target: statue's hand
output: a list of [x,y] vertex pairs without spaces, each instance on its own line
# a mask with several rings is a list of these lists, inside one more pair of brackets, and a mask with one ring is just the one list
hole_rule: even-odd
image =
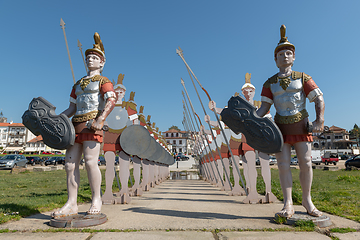
[[96,120],[92,122],[91,127],[92,130],[98,131],[102,130],[104,123],[105,122],[99,119],[96,119]]
[[216,107],[216,105],[215,101],[211,100],[210,102],[209,100],[209,109],[213,111],[213,109],[217,108]]
[[313,126],[313,132],[322,132],[324,128],[324,121],[322,120],[316,120],[312,122]]
[[209,115],[205,115],[204,119],[205,121],[205,122],[209,123],[210,121],[210,116]]

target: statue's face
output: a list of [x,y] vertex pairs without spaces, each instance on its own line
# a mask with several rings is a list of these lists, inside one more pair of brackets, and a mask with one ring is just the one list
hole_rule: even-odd
[[114,90],[117,96],[118,100],[122,100],[124,98],[125,94],[126,91],[122,88],[118,88]]
[[255,89],[248,87],[246,89],[245,87],[242,91],[242,92],[248,102],[250,99],[253,99],[255,94]]
[[292,66],[295,59],[295,55],[294,55],[293,51],[292,51],[288,49],[285,49],[280,51],[276,54],[276,58],[275,60],[278,68],[279,67],[285,67]]
[[100,69],[104,66],[104,62],[100,59],[100,57],[94,54],[88,54],[86,57],[86,63],[89,70],[95,70]]

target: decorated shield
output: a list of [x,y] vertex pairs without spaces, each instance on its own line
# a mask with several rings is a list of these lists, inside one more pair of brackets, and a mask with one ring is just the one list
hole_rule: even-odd
[[283,138],[281,133],[278,127],[271,119],[266,117],[260,118],[256,113],[256,108],[246,100],[240,96],[231,97],[228,103],[228,108],[224,108],[221,114],[222,121],[234,132],[237,134],[241,133],[245,135],[247,144],[253,148],[261,152],[268,153],[276,153],[282,151],[283,142]]
[[27,111],[25,111],[22,117],[23,124],[36,136],[41,135],[45,144],[50,147],[56,149],[62,150],[74,145],[75,137],[75,130],[69,118],[64,114],[56,115],[55,112],[56,107],[42,97],[38,97],[33,99],[30,103]]

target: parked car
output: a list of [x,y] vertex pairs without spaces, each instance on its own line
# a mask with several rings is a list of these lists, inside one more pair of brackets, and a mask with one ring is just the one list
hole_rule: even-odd
[[65,157],[51,157],[45,161],[45,166],[52,165],[57,165],[61,164],[65,165]]
[[176,161],[185,161],[189,160],[189,157],[188,157],[181,153],[179,153],[176,157]]
[[324,165],[328,165],[329,163],[333,163],[335,166],[339,160],[338,154],[337,153],[325,152],[324,156],[322,158],[322,162],[326,164]]
[[36,164],[40,164],[44,161],[39,157],[33,156],[29,156],[27,157],[26,157],[28,161],[27,164],[29,164],[33,166]]
[[339,155],[339,159],[344,160],[346,160],[350,158],[350,156],[345,154],[340,156]]
[[12,154],[4,156],[0,159],[0,169],[11,169],[18,166],[21,167],[27,167],[27,161],[28,161],[25,156],[18,154]]
[[290,165],[298,165],[298,160],[296,156],[292,158],[291,159]]
[[316,165],[320,165],[322,161],[321,157],[321,153],[320,150],[312,150],[311,153],[311,159],[312,163]]
[[269,165],[273,165],[277,164],[277,160],[276,157],[272,156],[270,156],[269,159]]
[[360,168],[360,155],[356,155],[356,156],[350,158],[345,162],[345,166],[347,170],[351,169],[351,167],[355,167]]
[[103,156],[99,156],[98,161],[98,165],[101,166],[102,165],[106,165],[106,162],[104,157]]
[[42,154],[49,155],[54,155],[54,153],[50,152],[42,152]]

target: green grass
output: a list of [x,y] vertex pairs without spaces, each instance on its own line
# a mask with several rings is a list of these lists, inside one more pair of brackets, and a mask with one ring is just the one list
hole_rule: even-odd
[[[316,207],[321,211],[350,219],[355,221],[360,222],[360,206],[359,202],[360,196],[360,171],[348,171],[344,170],[334,171],[326,171],[317,169],[313,169],[313,179],[311,196]],[[291,169],[293,178],[293,188],[292,195],[294,204],[301,205],[302,199],[302,192],[299,177],[299,169]],[[272,191],[277,198],[282,202],[283,198],[277,169],[271,169],[272,187]],[[258,193],[265,195],[265,186],[261,174],[260,169],[258,169],[257,187]],[[231,180],[233,183],[233,179],[231,175]]]
[[[67,200],[66,174],[64,170],[53,171],[49,172],[30,172],[28,171],[17,174],[10,174],[10,170],[2,170],[0,173],[0,224],[12,220],[17,220],[24,217],[61,207]],[[80,169],[80,183],[78,197],[78,202],[82,203],[91,202],[91,191],[87,177],[87,171]],[[105,170],[101,170],[103,179],[102,182],[102,191],[105,192]],[[114,177],[113,191],[115,192],[119,191],[116,181]],[[134,181],[131,169],[131,176]]]

